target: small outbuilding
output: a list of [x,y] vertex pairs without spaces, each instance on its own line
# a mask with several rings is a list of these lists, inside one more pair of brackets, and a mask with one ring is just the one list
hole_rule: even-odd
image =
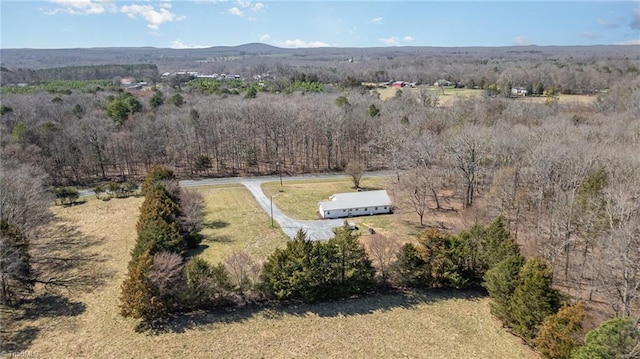
[[386,190],[377,190],[373,191],[368,191],[344,193],[340,193],[332,195],[329,201],[319,203],[319,215],[323,218],[341,218],[357,216],[381,214],[391,213],[392,209],[391,201]]

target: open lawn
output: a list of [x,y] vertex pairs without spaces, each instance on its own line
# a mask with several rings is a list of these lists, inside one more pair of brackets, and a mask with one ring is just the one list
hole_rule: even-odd
[[221,262],[230,253],[240,249],[244,249],[257,258],[264,259],[278,247],[285,245],[288,239],[278,227],[272,229],[270,216],[257,204],[248,190],[243,185],[231,185],[227,186],[210,186],[197,189],[204,197],[206,204],[206,214],[202,233],[205,238],[202,244],[201,257],[213,263]]
[[[141,197],[107,201],[91,201],[79,206],[53,208],[57,219],[75,227],[80,235],[93,239],[91,245],[83,251],[98,257],[92,267],[102,278],[91,291],[79,290],[44,297],[27,304],[21,311],[1,313],[10,327],[3,327],[3,349],[37,358],[306,358],[312,357],[339,358],[535,358],[534,354],[516,338],[506,332],[489,313],[487,298],[468,293],[437,292],[381,294],[363,298],[309,305],[239,309],[233,312],[199,313],[183,316],[168,323],[163,332],[136,332],[137,321],[123,318],[118,314],[118,297],[135,237],[135,229]],[[206,242],[215,253],[202,253],[212,260],[219,260],[224,252],[236,247],[254,245],[253,254],[266,253],[266,248],[276,246],[280,235],[260,225],[265,219],[242,187],[210,188],[201,189],[209,206],[207,236],[228,238]],[[235,220],[243,222],[236,227]],[[263,235],[271,239],[262,241]]]
[[[335,179],[317,180],[286,181],[281,188],[280,182],[267,182],[262,185],[263,191],[268,197],[273,196],[273,201],[284,213],[293,218],[303,220],[309,220],[318,219],[318,202],[327,201],[332,194],[346,192],[354,192],[352,179],[340,178]],[[368,177],[364,176],[361,181],[360,186],[365,189],[384,189],[387,179],[383,177]]]
[[[411,208],[402,202],[401,198],[394,192],[389,184],[390,178],[382,177],[363,177],[361,186],[366,189],[387,189],[395,208],[394,213],[386,215],[364,216],[348,218],[350,222],[356,223],[360,228],[364,240],[369,235],[367,229],[372,228],[377,232],[403,243],[414,238],[429,226],[457,230],[465,227],[460,223],[460,217],[457,212],[445,211],[425,214],[425,227],[419,227],[419,218]],[[286,214],[292,218],[307,220],[318,219],[318,202],[327,200],[331,194],[342,192],[353,192],[352,181],[348,179],[330,179],[328,180],[306,180],[285,182],[281,192],[280,182],[265,182],[262,187],[267,196],[273,196],[274,203]]]

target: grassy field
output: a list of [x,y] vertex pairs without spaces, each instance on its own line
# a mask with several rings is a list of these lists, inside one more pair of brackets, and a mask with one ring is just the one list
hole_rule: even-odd
[[[421,90],[426,88],[430,96],[437,95],[439,100],[439,105],[447,105],[457,97],[462,97],[466,98],[476,96],[481,96],[485,91],[476,89],[456,88],[449,87],[441,88],[431,86],[427,87],[423,86],[419,86],[414,88],[406,87],[401,89],[403,93],[411,93],[419,96]],[[381,99],[386,100],[392,98],[396,95],[398,88],[387,87],[387,88],[371,90],[379,93]]]
[[[363,298],[308,305],[240,309],[228,312],[191,314],[175,319],[160,333],[136,332],[137,321],[123,318],[118,314],[118,297],[135,238],[135,225],[142,198],[127,198],[105,202],[93,200],[78,206],[54,209],[57,220],[73,225],[80,236],[94,239],[86,254],[99,258],[91,267],[103,278],[90,290],[65,292],[40,298],[14,313],[3,312],[11,324],[5,343],[15,352],[38,358],[303,358],[313,357],[386,358],[393,357],[468,358],[534,358],[535,354],[518,339],[507,333],[489,313],[487,298],[468,293],[434,292],[383,294]],[[205,243],[210,246],[201,254],[211,260],[220,260],[230,250],[247,246],[254,255],[264,254],[281,243],[282,237],[278,230],[264,224],[267,219],[243,188],[233,186],[200,188],[208,203],[207,222],[211,224],[205,233],[213,238]]]
[[[264,193],[268,196],[273,196],[274,203],[285,213],[291,217],[296,219],[307,220],[318,219],[318,203],[322,201],[327,201],[332,194],[344,192],[354,192],[352,179],[340,178],[339,179],[289,181],[285,182],[283,187],[280,186],[280,182],[267,182],[262,185]],[[382,177],[363,177],[360,184],[361,187],[367,189],[380,189],[385,187],[386,179]]]
[[205,199],[207,209],[202,234],[206,237],[201,246],[205,248],[200,255],[205,259],[214,263],[220,262],[230,253],[240,249],[244,249],[257,258],[265,258],[279,246],[286,244],[287,238],[279,228],[272,228],[270,217],[255,201],[249,191],[243,185],[231,185],[229,186],[211,186],[198,189]]
[[[468,98],[484,95],[484,90],[478,89],[456,88],[440,88],[431,86],[427,88],[429,95],[438,95],[438,104],[441,106],[450,106],[456,98]],[[591,104],[596,100],[597,96],[587,95],[566,95],[562,94],[558,96],[559,103],[570,103]],[[398,89],[389,87],[387,88],[371,90],[379,93],[381,99],[386,100],[394,97]],[[548,100],[543,96],[537,97],[531,96],[523,97],[513,98],[514,101],[519,101],[539,103],[543,104]],[[406,87],[402,89],[403,93],[412,93],[417,97],[425,86],[419,86],[415,88]]]

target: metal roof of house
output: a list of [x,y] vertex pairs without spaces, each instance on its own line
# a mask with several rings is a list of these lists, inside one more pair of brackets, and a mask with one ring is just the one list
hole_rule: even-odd
[[336,210],[354,208],[358,208],[382,206],[390,206],[391,202],[386,190],[377,190],[375,191],[368,191],[344,193],[335,194],[331,196],[332,200],[330,201],[321,202],[320,204],[323,210]]

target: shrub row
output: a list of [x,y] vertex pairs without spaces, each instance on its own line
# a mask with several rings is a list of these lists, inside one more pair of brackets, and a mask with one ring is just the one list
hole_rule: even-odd
[[295,239],[287,243],[286,248],[276,250],[267,260],[263,267],[262,280],[263,293],[269,298],[280,300],[287,300],[291,299],[309,302],[324,299],[336,298],[365,293],[373,287],[375,271],[364,249],[358,242],[358,235],[346,225],[335,230],[335,237],[327,241],[309,241],[303,231],[299,231]]
[[416,244],[408,243],[401,248],[396,265],[396,282],[401,286],[431,288],[437,287],[456,288],[477,287],[481,285],[485,272],[505,257],[519,253],[519,249],[507,230],[501,217],[495,220],[485,228],[479,225],[475,225],[468,231],[463,231],[456,235],[443,233],[434,229],[425,231],[418,239]]

